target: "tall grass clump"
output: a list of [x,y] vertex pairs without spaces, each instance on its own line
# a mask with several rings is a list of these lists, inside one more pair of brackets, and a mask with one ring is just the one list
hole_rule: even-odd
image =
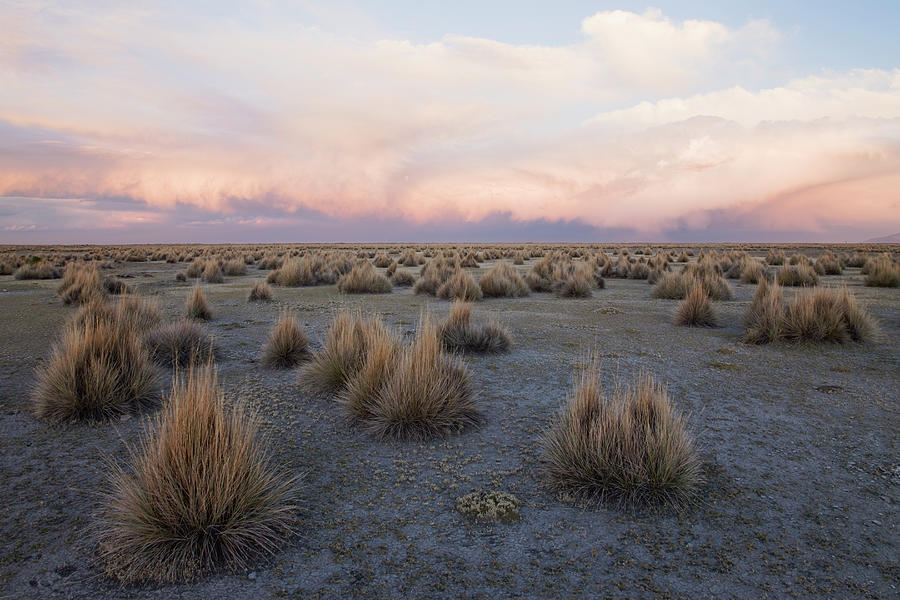
[[499,262],[482,276],[479,282],[479,285],[485,297],[519,297],[528,296],[530,292],[529,288],[524,279],[519,273],[517,269],[508,262]]
[[190,370],[186,378],[177,379],[164,407],[131,455],[131,469],[114,466],[110,476],[111,490],[106,494],[98,525],[100,536],[99,554],[106,574],[125,583],[144,582],[171,583],[192,580],[203,574],[225,570],[234,572],[249,568],[258,560],[273,555],[295,531],[297,516],[297,480],[275,466],[259,430],[257,418],[241,403],[227,409],[215,370],[208,366]]
[[701,286],[695,285],[687,295],[684,300],[677,308],[675,312],[675,324],[680,326],[701,327],[716,327],[717,321],[709,297]]
[[410,272],[404,269],[395,269],[390,278],[392,284],[399,287],[406,287],[413,286],[415,282],[415,276]]
[[798,264],[784,266],[779,272],[777,276],[777,281],[781,286],[809,287],[818,285],[818,277],[814,269],[807,264],[797,263]]
[[303,330],[295,316],[290,313],[285,313],[270,333],[263,354],[263,364],[271,368],[291,368],[309,357],[309,342]]
[[350,294],[374,293],[378,294],[392,292],[392,286],[390,281],[385,275],[378,273],[375,267],[370,262],[366,261],[361,263],[345,274],[341,276],[337,283],[338,289],[341,293]]
[[159,388],[157,374],[137,331],[116,317],[114,312],[101,313],[100,309],[93,315],[82,314],[80,323],[77,316],[66,326],[61,340],[53,348],[49,363],[37,370],[37,384],[32,395],[33,411],[38,418],[58,422],[70,420],[107,420],[155,403],[158,399]]
[[448,318],[438,326],[440,336],[445,348],[452,351],[491,353],[507,352],[511,345],[511,338],[504,328],[497,321],[491,321],[484,325],[476,325],[471,322],[472,303],[454,302]]
[[819,288],[801,291],[790,302],[784,301],[782,289],[776,284],[771,286],[762,281],[745,318],[745,342],[759,344],[780,341],[796,343],[826,343],[867,342],[873,340],[877,334],[877,326],[873,318],[856,300],[852,293],[845,288]]
[[58,287],[57,292],[65,305],[77,305],[95,298],[103,298],[107,293],[96,265],[90,264],[73,262],[68,264],[65,269],[61,283]]
[[193,363],[199,363],[205,361],[212,361],[219,353],[211,335],[201,326],[190,320],[183,319],[173,322],[166,323],[152,329],[146,334],[145,341],[147,346],[154,361],[161,366],[170,367],[176,366],[183,368]]
[[61,278],[62,274],[61,270],[46,261],[41,261],[36,263],[30,263],[22,265],[14,272],[14,278],[18,280],[40,280]]
[[308,387],[320,388],[330,392],[340,391],[359,370],[366,360],[370,349],[382,339],[393,335],[385,326],[382,320],[376,317],[364,318],[361,314],[342,309],[334,318],[326,335],[325,346],[322,351],[313,355],[311,360],[301,370],[301,381]]
[[608,396],[602,390],[595,364],[582,375],[581,380],[544,439],[544,475],[550,487],[590,504],[612,503],[626,506],[645,505],[667,505],[682,506],[693,498],[702,480],[699,459],[684,419],[669,398],[665,388],[647,375],[640,376],[633,387],[625,389],[617,387]]
[[[460,432],[467,427],[478,424],[481,418],[466,368],[458,358],[444,350],[438,330],[427,316],[420,320],[415,339],[402,350],[394,369],[388,372],[371,399],[371,405],[365,409],[370,415],[361,423],[376,439],[425,440]],[[375,353],[368,360],[376,360]]]
[[222,269],[216,261],[209,261],[205,266],[201,274],[201,280],[206,283],[213,283],[215,284],[224,282],[224,275]]
[[439,287],[436,294],[438,298],[449,300],[476,301],[483,297],[483,293],[481,288],[471,274],[459,269]]
[[273,294],[271,288],[267,282],[256,282],[248,295],[248,302],[255,302],[260,301],[265,302],[269,302],[273,300]]
[[195,286],[192,291],[187,302],[187,316],[192,319],[204,321],[212,320],[212,312],[206,299],[199,286]]
[[896,287],[900,286],[900,266],[892,261],[887,255],[883,255],[874,260],[871,260],[864,278],[864,285],[871,287]]

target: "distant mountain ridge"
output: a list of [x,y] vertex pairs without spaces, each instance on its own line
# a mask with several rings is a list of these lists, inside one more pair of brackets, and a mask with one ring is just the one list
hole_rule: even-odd
[[900,243],[900,233],[896,233],[894,234],[865,240],[865,243]]

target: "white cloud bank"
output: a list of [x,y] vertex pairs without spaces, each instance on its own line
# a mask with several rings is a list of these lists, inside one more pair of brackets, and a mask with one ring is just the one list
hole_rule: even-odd
[[[0,195],[54,198],[119,198],[170,209],[181,203],[225,214],[257,205],[270,215],[308,209],[339,217],[377,215],[422,222],[451,218],[475,221],[503,212],[515,219],[576,220],[599,227],[626,227],[650,236],[677,227],[705,227],[713,214],[734,213],[765,228],[795,230],[900,224],[900,71],[863,70],[798,78],[777,86],[756,87],[777,60],[779,33],[766,22],[751,22],[736,30],[711,21],[673,22],[656,10],[600,12],[582,21],[582,41],[568,46],[525,46],[454,36],[426,45],[397,40],[363,41],[300,26],[270,13],[249,24],[231,18],[205,19],[134,8],[77,9],[19,4],[0,9],[0,16],[13,33],[0,41],[0,64],[4,85],[0,106]],[[133,212],[123,208],[123,224]]]

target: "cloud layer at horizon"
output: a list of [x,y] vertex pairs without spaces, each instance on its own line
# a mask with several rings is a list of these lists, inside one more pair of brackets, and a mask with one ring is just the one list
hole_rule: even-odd
[[429,43],[352,36],[302,24],[273,8],[242,20],[225,10],[216,17],[110,5],[88,9],[18,4],[0,9],[12,33],[0,42],[4,92],[0,97],[0,241],[129,241],[129,234],[166,241],[230,241],[238,230],[245,241],[266,241],[297,228],[297,240],[329,230],[346,241],[383,239],[366,221],[424,240],[429,232],[472,232],[485,239],[502,239],[508,229],[536,239],[609,233],[637,239],[723,239],[723,235],[852,240],[900,230],[900,70],[866,69],[777,77],[786,68],[779,50],[783,33],[766,21],[749,21],[737,28],[705,20],[673,21],[657,10],[600,12],[583,19],[577,41],[565,46],[518,45],[454,35]]

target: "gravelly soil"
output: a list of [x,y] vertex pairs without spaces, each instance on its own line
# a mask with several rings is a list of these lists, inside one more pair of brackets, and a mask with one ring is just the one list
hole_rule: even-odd
[[[29,282],[0,277],[0,396],[2,400],[0,598],[531,597],[804,597],[897,598],[900,582],[898,530],[900,354],[900,290],[862,288],[857,268],[822,280],[824,285],[848,284],[881,322],[882,340],[868,345],[801,347],[743,345],[740,320],[755,287],[734,284],[735,300],[715,303],[726,327],[710,330],[679,329],[670,323],[675,302],[649,298],[650,287],[643,281],[611,280],[590,299],[558,299],[544,293],[521,299],[484,300],[476,305],[475,319],[497,317],[512,333],[516,345],[509,355],[466,357],[487,420],[481,428],[433,443],[378,443],[348,425],[330,397],[302,392],[295,373],[266,370],[257,362],[266,334],[286,306],[297,311],[315,345],[320,345],[332,315],[343,304],[375,310],[404,332],[411,332],[423,307],[444,316],[449,303],[414,296],[405,288],[388,295],[341,297],[334,287],[275,289],[275,303],[247,304],[246,293],[266,273],[252,269],[247,275],[204,287],[216,315],[210,326],[224,352],[219,368],[229,397],[247,398],[260,410],[278,461],[305,475],[302,534],[256,571],[212,576],[190,585],[122,587],[99,576],[91,525],[105,477],[104,459],[125,460],[128,445],[139,439],[146,416],[104,425],[53,426],[34,420],[28,409],[34,375],[71,310],[53,294],[57,282]],[[664,382],[696,432],[707,478],[699,506],[678,515],[576,507],[546,491],[537,477],[541,436],[592,351],[600,356],[606,381],[628,381],[644,369]],[[140,262],[117,267],[142,294],[157,296],[166,315],[180,316],[190,285],[174,282],[174,265]],[[472,523],[454,509],[456,498],[478,489],[508,491],[523,501],[520,521],[498,525]]]

